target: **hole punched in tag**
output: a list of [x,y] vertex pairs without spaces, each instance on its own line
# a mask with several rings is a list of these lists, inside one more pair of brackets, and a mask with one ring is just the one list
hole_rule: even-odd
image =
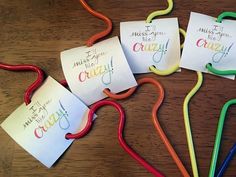
[[208,177],[215,177],[217,161],[219,153],[220,146],[222,137],[223,129],[226,116],[228,110],[231,105],[235,105],[236,103],[236,99],[232,99],[225,103],[221,111],[220,116],[218,123],[217,131],[216,134],[214,147],[212,155],[210,168]]
[[89,13],[98,18],[102,20],[106,23],[107,27],[104,31],[98,33],[89,38],[87,42],[86,43],[87,46],[90,47],[97,41],[102,38],[108,35],[112,30],[112,23],[110,19],[104,15],[98,12],[97,12],[90,7],[85,0],[79,0],[82,5]]
[[37,77],[36,81],[33,82],[26,90],[24,96],[24,101],[26,105],[30,104],[31,100],[31,96],[33,95],[33,92],[37,90],[42,84],[44,80],[44,74],[42,70],[38,67],[34,65],[12,65],[0,62],[0,69],[2,69],[12,71],[32,71],[37,73]]
[[81,138],[87,134],[91,129],[93,122],[93,117],[96,111],[100,108],[104,106],[109,105],[113,107],[118,111],[120,116],[118,128],[118,139],[121,146],[127,153],[152,174],[157,177],[164,177],[164,175],[160,172],[157,170],[147,162],[129,146],[126,142],[123,136],[124,129],[125,123],[125,114],[123,108],[117,103],[113,101],[105,100],[101,101],[100,101],[91,106],[88,117],[88,120],[84,128],[79,132],[75,134],[71,134],[71,133],[65,135],[66,139],[77,139]]
[[[144,84],[151,84],[155,86],[157,88],[159,97],[153,107],[152,112],[152,120],[155,127],[158,133],[167,149],[172,158],[175,162],[180,171],[184,177],[190,177],[190,176],[180,159],[174,149],[163,130],[158,120],[157,113],[164,99],[164,90],[160,83],[156,80],[152,78],[142,78],[138,80],[137,79],[138,86],[140,86]],[[136,91],[137,87],[133,87],[126,92],[121,94],[116,94],[112,93],[107,89],[104,90],[104,93],[111,98],[118,100],[127,98],[133,94]]]

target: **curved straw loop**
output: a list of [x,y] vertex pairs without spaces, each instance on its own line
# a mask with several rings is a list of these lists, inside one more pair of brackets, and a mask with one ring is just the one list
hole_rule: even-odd
[[170,13],[173,8],[173,0],[167,0],[168,4],[168,8],[164,10],[161,10],[155,11],[150,14],[149,15],[146,20],[147,23],[151,23],[151,22],[153,19],[154,18],[157,16],[166,15],[166,14]]
[[236,99],[231,99],[233,100],[230,100],[224,104],[223,108],[222,108],[219,120],[217,130],[215,141],[214,147],[212,155],[211,164],[210,166],[209,177],[214,177],[215,175],[216,165],[218,157],[219,150],[220,146],[221,140],[223,129],[225,119],[226,115],[228,109],[231,105],[236,104]]
[[236,142],[234,145],[230,150],[230,151],[226,157],[218,171],[217,175],[215,176],[218,177],[222,177],[224,173],[229,165],[229,164],[233,157],[236,153]]
[[32,71],[37,73],[37,80],[32,83],[26,90],[24,96],[24,101],[26,105],[30,104],[31,100],[31,97],[34,91],[35,91],[42,85],[44,78],[44,74],[42,70],[38,67],[33,65],[13,65],[2,63],[0,63],[0,69],[8,70],[13,71]]
[[121,146],[126,152],[140,164],[144,167],[150,172],[157,177],[165,177],[161,173],[152,166],[136,153],[126,142],[123,136],[124,127],[125,123],[125,116],[124,111],[120,105],[114,101],[104,100],[105,101],[100,101],[94,104],[91,108],[89,112],[87,124],[83,130],[76,134],[67,134],[66,137],[68,139],[77,139],[82,137],[86,135],[91,129],[92,124],[93,120],[93,117],[96,111],[101,107],[105,105],[109,105],[112,106],[119,112],[120,116],[119,124],[118,129],[118,139]]
[[214,74],[221,75],[236,75],[236,70],[219,70],[213,67],[211,63],[208,63],[206,66],[206,67],[208,70],[209,71]]
[[151,72],[157,75],[164,76],[168,76],[176,72],[179,68],[179,64],[177,64],[173,66],[168,69],[164,70],[160,70],[155,67],[155,65],[150,66],[149,69]]
[[88,47],[92,46],[96,41],[106,36],[111,32],[112,28],[112,23],[110,19],[104,15],[98,12],[97,12],[90,7],[86,2],[85,0],[80,0],[80,2],[85,9],[91,14],[96,17],[103,20],[106,23],[107,27],[104,31],[98,33],[89,38],[89,39],[86,43]]
[[217,22],[221,23],[224,18],[229,17],[236,18],[236,12],[224,12],[220,14],[217,19]]
[[187,95],[185,98],[183,106],[184,121],[185,125],[187,140],[189,152],[191,163],[193,174],[194,177],[198,177],[199,176],[198,172],[197,163],[196,159],[195,154],[194,146],[192,136],[190,122],[189,117],[188,106],[191,99],[197,92],[200,88],[203,82],[203,76],[201,72],[197,72],[198,78],[197,84],[194,87]]
[[[160,83],[154,79],[152,78],[142,78],[137,81],[139,86],[148,83],[152,84],[156,87],[157,87],[159,93],[159,97],[152,110],[152,120],[155,127],[162,140],[171,156],[175,162],[181,172],[184,177],[190,177],[190,176],[182,163],[174,149],[169,141],[162,128],[158,120],[157,113],[163,101],[164,97],[164,91]],[[121,94],[116,94],[112,93],[107,89],[103,90],[105,91],[103,92],[111,98],[116,99],[124,99],[130,96],[134,93],[137,88],[138,87],[134,87],[130,89],[125,93]]]
[[[178,64],[174,65],[175,66],[169,68],[169,69],[164,70],[160,70],[158,69],[153,65],[149,67],[149,70],[155,74],[163,76],[167,76],[172,74],[176,72],[179,68],[179,64]],[[180,28],[179,29],[180,34],[182,34],[184,38],[186,37],[186,33],[184,29]],[[184,42],[183,42],[180,47],[181,47],[182,50],[184,46]]]

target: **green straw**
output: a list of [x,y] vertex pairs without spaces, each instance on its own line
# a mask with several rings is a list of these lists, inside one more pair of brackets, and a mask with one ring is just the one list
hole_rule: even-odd
[[236,12],[224,12],[220,14],[217,19],[217,22],[221,23],[222,21],[225,17],[229,17],[236,18]]
[[211,72],[218,75],[236,75],[236,70],[219,70],[213,67],[211,63],[208,63],[206,66],[207,69]]
[[236,104],[236,99],[232,99],[230,100],[224,104],[223,108],[222,108],[219,120],[218,125],[215,141],[214,148],[211,161],[210,169],[209,173],[209,177],[213,177],[215,176],[216,166],[217,161],[218,157],[219,151],[221,140],[223,128],[226,115],[228,109],[231,105]]

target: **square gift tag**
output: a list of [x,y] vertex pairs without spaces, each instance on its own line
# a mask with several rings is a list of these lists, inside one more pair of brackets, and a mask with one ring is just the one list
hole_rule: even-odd
[[178,21],[177,18],[167,18],[163,19],[158,19],[154,20],[150,23],[146,23],[145,21],[120,22],[120,29],[121,41],[122,47],[129,63],[133,73],[145,73],[150,72],[149,67],[153,65],[157,68],[161,70],[165,70],[178,64],[180,60],[180,42]]
[[120,44],[118,37],[114,37],[97,43],[90,47],[86,47],[86,46],[75,48],[61,52],[61,59],[63,71],[70,88],[73,93],[79,97],[82,101],[88,105],[90,105],[106,97],[106,96],[103,92],[104,88],[109,88],[112,92],[117,93],[133,87],[137,85],[136,81],[131,71]]
[[29,153],[50,169],[55,162],[71,144],[74,140],[67,140],[64,136],[68,133],[74,133],[83,128],[83,125],[87,120],[89,110],[86,105],[51,77],[48,77],[42,85],[33,95],[30,104],[28,105],[23,104],[16,109],[1,125],[1,126],[13,139]]
[[[236,43],[235,45],[236,39],[236,21],[230,20],[224,20],[220,23],[216,22],[216,18],[201,14],[193,12],[191,12],[190,18],[188,26],[187,33],[184,45],[180,66],[184,68],[207,73],[206,64],[210,63],[218,69],[223,70],[228,70],[236,68]],[[235,76],[223,76],[229,78],[234,79]]]

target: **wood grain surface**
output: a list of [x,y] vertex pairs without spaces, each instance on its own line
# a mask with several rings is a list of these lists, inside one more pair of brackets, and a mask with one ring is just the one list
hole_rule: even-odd
[[[77,0],[0,0],[0,61],[12,64],[33,64],[43,68],[46,74],[51,76],[58,80],[64,78],[60,62],[60,51],[84,45],[87,39],[95,33],[104,29],[103,22],[93,17],[83,9]],[[117,137],[118,114],[112,107],[105,107],[97,111],[98,117],[91,132],[86,137],[75,141],[54,166],[53,168],[48,169],[30,155],[17,144],[0,128],[0,177],[136,177],[151,177],[152,175],[134,161],[119,145]],[[129,99],[118,102],[125,108],[127,118],[125,132],[125,137],[129,145],[144,157],[147,161],[160,170],[168,177],[177,177],[182,176],[156,132],[151,120],[151,108],[158,96],[154,87],[150,85],[144,85]],[[190,116],[200,176],[206,177],[208,174],[218,120],[221,109],[225,102],[236,97],[236,85],[234,81],[206,74],[204,78],[204,83],[200,91],[195,95],[190,104]],[[197,73],[183,69],[181,73],[177,73],[167,77],[157,76],[153,74],[137,75],[136,78],[151,77],[160,81],[165,89],[165,100],[158,114],[160,122],[173,145],[190,174],[192,174],[185,133],[182,108],[184,98],[197,81]],[[88,0],[89,4],[95,9],[109,16],[113,20],[114,28],[109,37],[119,35],[119,21],[144,20],[151,11],[166,8],[167,4],[165,0],[105,0]],[[26,72],[17,73],[0,70],[0,123],[23,102],[23,95],[26,88],[36,77],[35,73]],[[200,12],[216,17],[223,11],[236,11],[235,0],[217,0],[213,1],[201,0],[175,0],[174,8],[171,14],[164,17],[178,17],[180,26],[186,30],[188,22],[190,11]],[[221,163],[236,140],[236,106],[232,106],[229,110],[226,120],[218,163]],[[235,157],[227,171],[224,176],[231,177],[236,177],[236,160]]]

